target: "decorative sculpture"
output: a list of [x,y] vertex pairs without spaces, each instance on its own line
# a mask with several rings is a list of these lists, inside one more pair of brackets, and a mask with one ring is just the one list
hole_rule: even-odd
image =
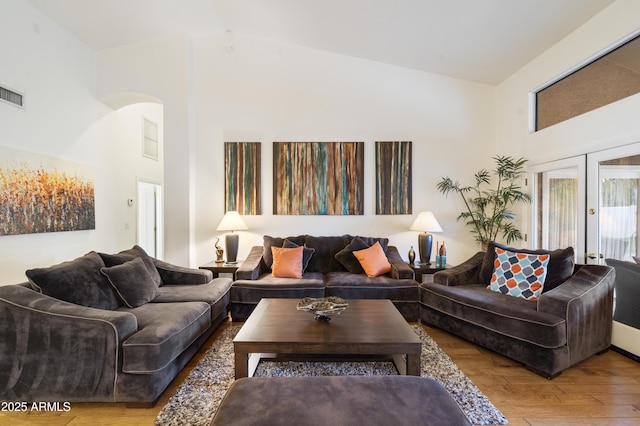
[[329,321],[333,315],[338,315],[348,308],[348,304],[344,299],[333,296],[322,298],[318,298],[304,297],[297,305],[297,310],[307,311],[315,314],[314,319],[320,321]]
[[216,262],[219,263],[223,263],[224,261],[223,257],[224,251],[220,245],[219,244],[219,238],[216,238],[215,246],[216,252]]

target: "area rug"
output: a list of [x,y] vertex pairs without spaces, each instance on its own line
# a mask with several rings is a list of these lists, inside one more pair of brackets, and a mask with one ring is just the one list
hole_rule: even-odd
[[[232,341],[241,326],[230,326],[223,332],[194,368],[156,418],[156,426],[204,426],[211,422],[218,406],[234,379],[234,358]],[[411,326],[423,342],[421,361],[421,376],[434,378],[445,387],[473,423],[478,425],[491,424],[508,424],[507,419],[436,344],[420,326]],[[397,374],[395,366],[390,362],[280,362],[262,360],[253,376],[260,377],[329,375],[388,375]]]

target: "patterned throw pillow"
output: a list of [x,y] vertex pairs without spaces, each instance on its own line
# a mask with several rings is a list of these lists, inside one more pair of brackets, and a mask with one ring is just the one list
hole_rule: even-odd
[[574,272],[575,267],[574,260],[575,255],[573,247],[560,248],[552,251],[541,249],[532,250],[509,247],[491,240],[488,245],[479,273],[479,283],[489,284],[494,270],[495,254],[495,248],[500,248],[504,250],[521,253],[540,255],[550,254],[546,277],[545,279],[543,293],[558,287],[571,277]]
[[493,291],[512,296],[523,298],[527,300],[537,300],[542,292],[547,272],[547,266],[551,255],[547,254],[541,255],[508,251],[495,247],[495,254],[494,271],[488,288]]

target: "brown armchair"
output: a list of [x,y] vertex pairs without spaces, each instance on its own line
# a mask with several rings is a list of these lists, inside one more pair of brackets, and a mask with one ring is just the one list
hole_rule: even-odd
[[491,275],[487,275],[487,265],[493,265],[494,252],[491,244],[487,253],[479,253],[460,265],[435,274],[433,283],[420,284],[420,314],[422,322],[442,329],[522,363],[529,369],[548,378],[553,378],[565,369],[595,354],[607,350],[611,344],[613,305],[613,295],[615,272],[612,267],[600,265],[573,265],[573,249],[558,250],[551,253],[547,282],[555,284],[542,293],[538,300],[527,300],[498,293],[487,289]]

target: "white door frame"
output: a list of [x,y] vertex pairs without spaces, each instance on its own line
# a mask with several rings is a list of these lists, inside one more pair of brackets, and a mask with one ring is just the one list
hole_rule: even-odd
[[[536,175],[540,173],[559,171],[564,169],[577,168],[578,184],[578,212],[585,212],[576,218],[578,230],[576,247],[574,247],[576,260],[577,263],[583,263],[585,255],[586,245],[585,233],[586,229],[585,217],[586,211],[586,158],[584,155],[572,157],[540,164],[532,166],[528,168],[528,178],[530,183],[532,202],[530,221],[531,231],[531,244],[533,248],[545,248],[543,247],[536,247],[538,233],[543,231],[538,226],[537,220],[538,202],[536,195],[538,190]],[[547,201],[544,197],[543,204]]]
[[145,223],[150,212],[145,211],[147,204],[143,202],[141,187],[150,185],[154,187],[155,200],[153,216],[155,219],[153,226],[154,241],[155,240],[153,253],[148,253],[149,255],[159,259],[163,259],[164,253],[164,236],[163,207],[163,188],[162,183],[156,180],[138,177],[137,182],[137,206],[136,239],[138,244],[142,245],[141,232],[142,228],[150,225]]

